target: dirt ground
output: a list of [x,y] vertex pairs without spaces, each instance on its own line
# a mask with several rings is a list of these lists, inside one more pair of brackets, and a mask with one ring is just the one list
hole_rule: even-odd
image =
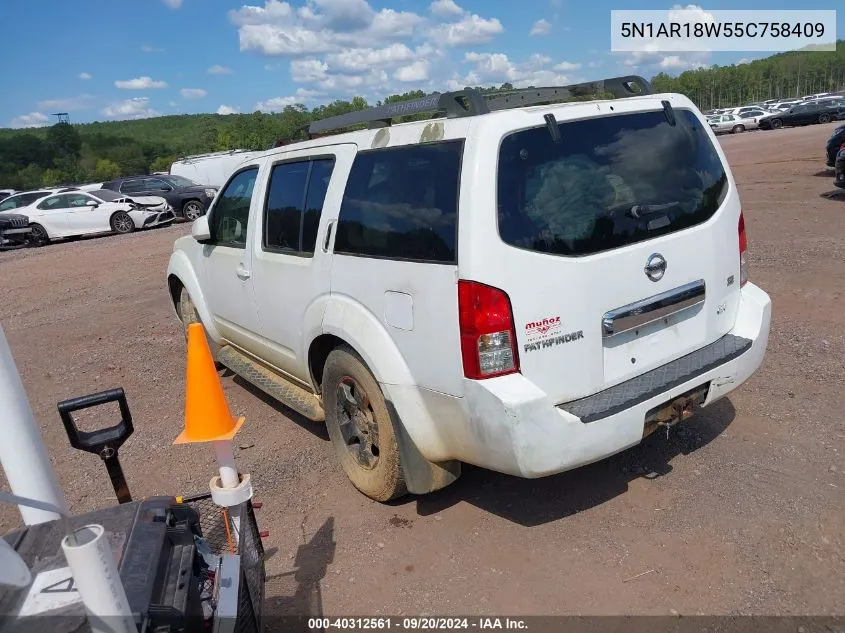
[[[261,527],[268,530],[268,610],[275,612],[337,615],[666,614],[842,614],[845,594],[845,392],[845,196],[833,196],[832,173],[824,170],[823,146],[834,124],[730,136],[722,140],[739,185],[750,243],[750,276],[773,297],[773,322],[767,358],[759,373],[734,394],[685,423],[668,437],[659,432],[637,447],[598,464],[542,480],[522,480],[467,466],[457,484],[436,494],[381,506],[356,493],[336,464],[323,427],[293,416],[231,377],[223,380],[231,408],[248,420],[237,440],[236,459],[254,479]],[[134,496],[205,492],[214,469],[212,452],[203,446],[171,446],[182,425],[185,351],[183,335],[169,304],[164,273],[174,238],[190,231],[186,224],[127,236],[98,238],[0,254],[0,318],[71,507],[76,514],[115,503],[109,480],[98,458],[70,449],[56,410],[56,401],[121,385],[126,391],[137,431],[120,452]],[[1,508],[0,530],[12,529],[20,521],[15,509]]]

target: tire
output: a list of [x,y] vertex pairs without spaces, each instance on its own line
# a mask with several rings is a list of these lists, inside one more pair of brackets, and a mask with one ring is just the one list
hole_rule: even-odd
[[178,308],[180,319],[184,327],[185,336],[187,341],[188,326],[193,323],[197,323],[201,322],[197,311],[185,287],[182,287],[180,294]]
[[829,114],[821,114],[818,119],[819,123],[823,124],[827,123],[831,121],[831,118]]
[[775,119],[771,121],[771,125],[772,129],[779,129],[783,127],[783,123],[781,119]]
[[731,133],[741,133],[745,131],[745,127],[742,125],[737,125],[732,128]]
[[391,416],[380,388],[372,374],[351,348],[343,346],[332,351],[327,358],[323,373],[322,388],[327,430],[333,447],[343,469],[354,486],[367,497],[380,502],[386,502],[408,494]]
[[[202,324],[199,314],[186,288],[182,287],[180,293],[177,307],[180,320],[182,322],[186,343],[188,336],[188,326],[194,323],[198,323]],[[205,333],[207,342],[213,358],[215,359],[215,368],[218,370],[224,369],[224,366],[216,360],[220,349],[220,345],[212,340],[203,326]]]
[[188,200],[183,205],[182,210],[183,216],[186,221],[193,221],[204,214],[205,210],[203,203],[198,200]]
[[110,217],[110,225],[113,232],[120,234],[127,234],[132,232],[136,229],[134,222],[129,214],[125,211],[117,211]]
[[46,246],[50,241],[49,235],[41,224],[33,224],[35,223],[29,225],[32,232],[31,232],[27,242],[30,247],[37,247]]

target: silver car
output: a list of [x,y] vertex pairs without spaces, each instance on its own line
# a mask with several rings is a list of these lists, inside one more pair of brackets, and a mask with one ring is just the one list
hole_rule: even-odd
[[739,133],[758,128],[760,119],[771,114],[761,109],[746,111],[739,115],[735,114],[726,114],[710,118],[708,122],[711,128],[716,134],[729,133]]

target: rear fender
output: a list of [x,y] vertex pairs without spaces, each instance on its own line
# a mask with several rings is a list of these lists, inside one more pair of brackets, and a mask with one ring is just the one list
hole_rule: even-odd
[[327,301],[323,318],[323,333],[336,336],[351,346],[366,364],[382,388],[393,421],[409,491],[413,493],[426,493],[443,487],[456,479],[460,472],[459,462],[439,461],[437,456],[449,453],[430,411],[416,394],[416,384],[412,374],[399,350],[381,321],[363,305],[344,295],[332,294]]

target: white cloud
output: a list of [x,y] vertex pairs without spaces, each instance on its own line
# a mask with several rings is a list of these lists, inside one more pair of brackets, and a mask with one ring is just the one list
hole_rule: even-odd
[[665,55],[659,52],[651,51],[614,52],[615,56],[624,56],[622,63],[624,67],[636,69],[642,72],[647,70],[680,71],[709,67],[709,52],[693,52],[669,55]]
[[415,53],[404,44],[394,43],[387,47],[379,49],[367,48],[345,49],[337,53],[331,54],[326,57],[327,67],[335,71],[344,70],[352,72],[368,71],[374,68],[394,65],[400,63],[410,61],[415,58]]
[[485,85],[505,83],[512,83],[515,87],[546,86],[563,85],[575,81],[572,77],[556,72],[557,68],[553,69],[546,68],[551,61],[549,57],[537,54],[532,55],[525,63],[513,63],[505,53],[482,53],[470,52],[465,54],[464,61],[474,65],[468,74],[464,78],[454,77],[448,86],[452,89],[466,85]]
[[542,35],[548,35],[551,31],[552,26],[551,23],[544,19],[541,19],[535,22],[530,31],[529,35],[533,36]]
[[146,44],[141,46],[141,51],[146,53],[163,52],[164,52],[164,48],[154,47]]
[[149,107],[149,99],[146,97],[136,97],[117,102],[112,103],[103,109],[102,113],[105,117],[110,118],[139,119],[159,116],[161,113]]
[[441,17],[447,17],[455,15],[462,15],[465,11],[453,1],[455,0],[434,0],[431,4],[429,8],[432,14]]
[[668,12],[668,18],[670,22],[677,22],[682,24],[689,23],[712,23],[715,21],[714,16],[697,5],[690,4],[685,7],[679,4],[675,4]]
[[180,8],[182,4],[183,0],[162,0],[163,3],[168,7],[175,10]]
[[315,82],[325,79],[328,69],[328,64],[317,59],[293,60],[290,65],[291,75],[295,82]]
[[181,96],[186,99],[199,99],[203,98],[207,95],[207,91],[203,89],[197,88],[184,88],[180,90]]
[[167,83],[163,81],[157,81],[152,79],[148,76],[142,76],[140,77],[128,80],[121,80],[115,81],[115,87],[122,89],[140,90],[147,89],[159,89],[167,87]]
[[179,104],[178,103],[174,101],[169,101],[171,102],[168,102],[169,107],[174,108],[178,107]]
[[238,29],[241,51],[256,51],[269,56],[312,55],[338,51],[345,47],[357,48],[368,47],[412,36],[417,26],[426,20],[415,13],[383,9],[377,12],[364,0],[313,0],[296,11],[289,3],[276,0],[265,0],[264,6],[243,5],[240,9],[229,12],[229,19]]
[[488,43],[497,35],[504,31],[501,22],[496,18],[485,19],[475,14],[465,16],[460,21],[436,26],[429,33],[432,40],[452,46],[462,46]]
[[394,78],[403,82],[420,82],[429,79],[429,64],[427,60],[423,59],[408,65],[400,67],[394,74]]
[[554,70],[561,71],[571,71],[580,69],[583,66],[579,63],[573,63],[564,61],[554,66]]
[[19,116],[14,118],[11,123],[11,127],[15,128],[42,127],[48,125],[50,120],[48,116],[40,112],[31,112],[31,113]]
[[286,107],[314,100],[315,97],[322,96],[322,93],[310,89],[299,88],[293,96],[277,97],[257,102],[254,109],[264,112],[277,112],[282,110]]
[[220,115],[224,115],[237,114],[241,111],[236,107],[225,105],[220,105],[216,111],[216,114]]
[[277,112],[283,110],[285,107],[295,105],[297,101],[296,97],[290,96],[285,97],[279,97],[273,98],[263,101],[259,101],[255,106],[255,110],[266,112]]
[[234,72],[231,68],[220,65],[213,65],[207,69],[207,74],[220,75],[231,74]]
[[78,78],[82,80],[88,80],[92,79],[92,75],[86,72],[83,72],[79,73]]
[[39,101],[36,107],[40,110],[61,111],[68,111],[83,110],[91,107],[95,99],[94,95],[85,94],[74,97],[68,98],[61,98]]

